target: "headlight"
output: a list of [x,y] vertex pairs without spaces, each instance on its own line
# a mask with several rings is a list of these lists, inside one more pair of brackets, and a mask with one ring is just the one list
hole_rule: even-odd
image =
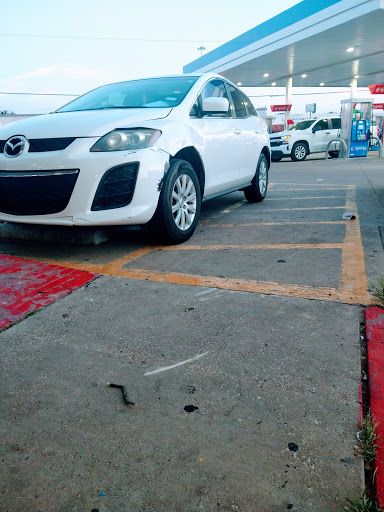
[[283,139],[287,140],[291,138],[291,135],[284,135],[286,136],[281,136],[281,139]]
[[158,130],[143,128],[135,128],[133,129],[116,129],[99,139],[92,147],[89,151],[96,152],[119,151],[147,148],[153,146],[160,136],[162,132]]

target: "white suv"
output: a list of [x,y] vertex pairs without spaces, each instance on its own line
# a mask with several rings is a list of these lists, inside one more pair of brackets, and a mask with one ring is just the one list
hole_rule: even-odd
[[[341,125],[341,117],[332,117],[330,118],[308,119],[298,123],[288,130],[276,133],[270,134],[270,138],[272,155],[272,161],[278,161],[285,157],[291,157],[292,161],[304,161],[308,154],[313,153],[325,152],[329,142],[339,136]],[[339,152],[335,150],[329,152],[331,157],[337,157]]]
[[103,225],[143,225],[152,238],[165,243],[179,243],[189,239],[196,227],[200,211],[201,201],[237,190],[243,190],[249,202],[263,201],[267,192],[270,161],[270,144],[266,124],[257,114],[248,97],[233,84],[219,75],[208,73],[201,75],[188,75],[143,79],[103,86],[80,97],[53,113],[20,121],[0,128],[0,220],[21,223],[88,226]]

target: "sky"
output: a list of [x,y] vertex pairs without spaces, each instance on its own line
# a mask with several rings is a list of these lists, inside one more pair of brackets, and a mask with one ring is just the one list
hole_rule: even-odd
[[[276,0],[269,2],[262,0],[196,0],[192,1],[178,0],[102,0],[68,0],[61,2],[50,0],[19,0],[15,3],[8,0],[0,0],[0,111],[7,110],[20,114],[46,113],[56,109],[74,99],[70,95],[80,95],[103,84],[148,76],[182,73],[182,67],[200,56],[199,46],[203,46],[207,52],[300,2],[300,0]],[[340,111],[340,99],[349,97],[349,92],[293,97],[292,113],[304,112],[305,104],[317,102],[317,112]],[[285,94],[283,89],[267,88],[246,89],[256,107],[267,106],[274,103],[284,103],[284,96],[269,98],[269,94]],[[7,94],[3,93],[38,93],[42,95]],[[293,93],[299,94],[307,91],[294,89]],[[341,91],[325,89],[320,92]]]

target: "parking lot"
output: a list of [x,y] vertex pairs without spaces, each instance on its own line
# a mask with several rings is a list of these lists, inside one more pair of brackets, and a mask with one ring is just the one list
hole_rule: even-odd
[[[317,156],[300,163],[285,161],[272,164],[268,197],[261,203],[249,204],[239,192],[204,203],[198,228],[191,240],[180,246],[150,246],[140,231],[114,230],[108,233],[109,241],[96,246],[2,239],[1,253],[95,273],[98,278],[1,333],[3,374],[2,447],[3,463],[8,469],[2,480],[1,510],[8,511],[177,511],[337,511],[346,496],[360,496],[363,484],[363,466],[354,449],[359,418],[360,341],[359,330],[361,307],[374,302],[368,291],[384,269],[383,243],[384,167],[375,154],[366,159],[325,160]],[[109,381],[125,384],[137,407],[124,405],[119,391],[105,386]],[[353,212],[355,220],[342,220],[344,212]]]

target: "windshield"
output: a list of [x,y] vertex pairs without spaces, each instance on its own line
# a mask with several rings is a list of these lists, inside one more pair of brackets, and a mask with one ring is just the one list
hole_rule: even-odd
[[308,128],[314,123],[314,119],[310,119],[312,120],[308,120],[302,121],[298,123],[289,129],[290,130],[304,130]]
[[56,111],[60,113],[65,112],[119,108],[154,108],[175,107],[181,103],[198,78],[193,76],[181,76],[179,77],[171,77],[137,80],[106,85],[89,92],[73,101]]

